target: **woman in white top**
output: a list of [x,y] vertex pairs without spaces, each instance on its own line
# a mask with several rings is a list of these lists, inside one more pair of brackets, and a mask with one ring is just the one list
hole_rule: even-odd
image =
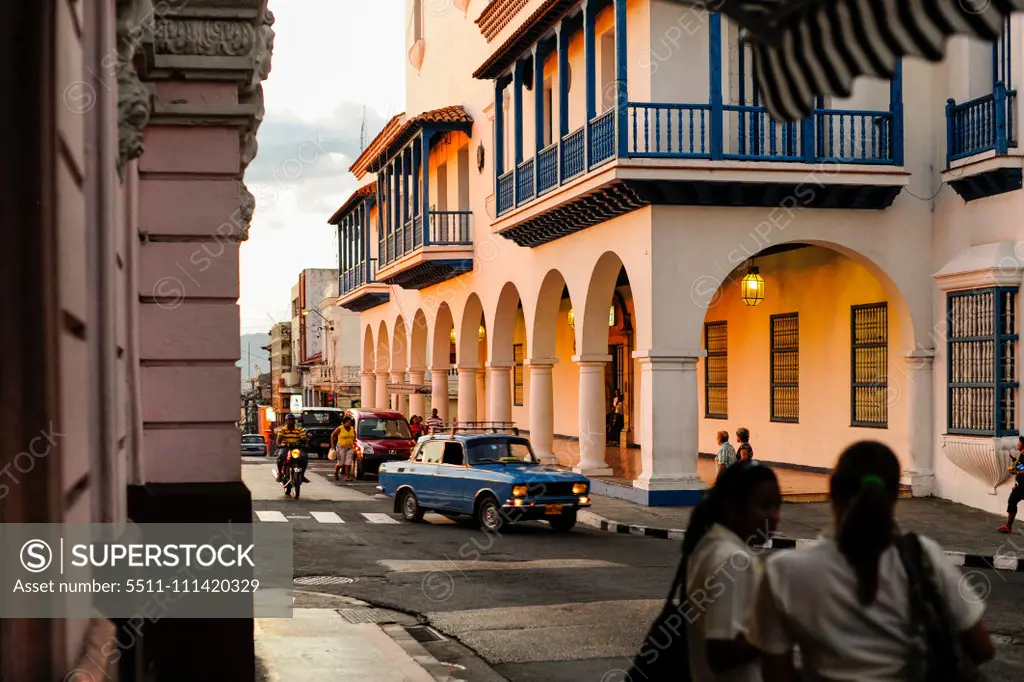
[[762,575],[761,560],[752,544],[763,545],[778,525],[781,505],[781,493],[774,471],[754,461],[743,461],[730,466],[722,472],[706,498],[694,511],[683,542],[686,594],[681,610],[686,621],[691,675],[694,682],[760,682],[759,651],[747,639],[754,601]]
[[[799,680],[892,682],[912,679],[912,667],[937,656],[923,651],[911,625],[911,606],[908,579],[896,542],[899,538],[893,511],[899,494],[900,465],[893,451],[879,442],[862,441],[849,446],[840,458],[831,479],[830,490],[835,526],[835,539],[827,538],[807,548],[781,553],[768,559],[756,604],[751,640],[760,650],[764,682],[789,682]],[[957,634],[966,656],[978,664],[994,657],[994,649],[983,619],[984,603],[932,539],[921,536],[920,544],[934,571],[940,599],[946,604],[952,632]],[[798,645],[803,668],[800,677],[794,669],[793,648]]]

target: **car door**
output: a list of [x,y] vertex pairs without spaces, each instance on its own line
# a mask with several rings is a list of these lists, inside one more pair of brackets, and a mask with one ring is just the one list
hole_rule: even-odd
[[405,470],[407,481],[412,487],[421,507],[434,508],[438,505],[437,487],[435,475],[443,454],[444,441],[426,441],[420,447],[414,459],[404,463],[395,463],[388,465],[398,471]]
[[439,503],[444,509],[461,513],[472,513],[476,487],[473,480],[473,470],[467,466],[465,449],[462,443],[458,441],[450,440],[444,442],[441,461],[435,474]]

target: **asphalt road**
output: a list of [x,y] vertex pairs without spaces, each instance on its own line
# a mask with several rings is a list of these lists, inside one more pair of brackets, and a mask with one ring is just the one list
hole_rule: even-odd
[[[288,499],[273,481],[270,460],[245,461],[243,475],[252,492],[256,521],[293,523],[295,577],[337,576],[352,582],[301,587],[306,591],[350,597],[415,616],[443,637],[423,644],[438,660],[461,666],[460,678],[474,681],[519,680],[620,682],[661,605],[677,565],[679,546],[677,541],[607,533],[581,526],[566,534],[552,532],[545,523],[534,522],[497,534],[487,534],[470,521],[456,522],[431,514],[420,524],[405,523],[392,510],[392,501],[375,497],[375,480],[344,485],[329,478],[334,463],[312,461],[313,482],[303,487],[301,500]],[[997,660],[985,667],[992,682],[1024,680],[1024,574],[980,569],[966,578],[988,591],[988,622],[998,641]]]

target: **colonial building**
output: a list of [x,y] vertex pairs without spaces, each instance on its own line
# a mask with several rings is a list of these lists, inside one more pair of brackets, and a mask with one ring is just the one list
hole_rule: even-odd
[[[332,218],[342,238],[340,305],[361,312],[364,404],[388,405],[388,383],[432,384],[432,395],[397,398],[392,404],[422,414],[433,403],[446,418],[512,420],[527,430],[540,455],[593,476],[611,493],[653,505],[692,501],[706,484],[698,476],[699,454],[716,450],[716,432],[749,428],[757,458],[782,466],[827,472],[844,446],[858,439],[879,439],[897,450],[913,495],[937,495],[997,512],[1005,509],[1008,456],[1019,432],[1018,293],[1024,262],[1019,129],[1023,112],[1013,76],[1022,72],[1021,17],[1013,15],[997,45],[954,37],[944,63],[904,59],[891,82],[859,79],[849,97],[820,100],[807,120],[781,125],[768,118],[752,76],[752,59],[734,23],[715,13],[662,0],[479,0],[438,11],[422,0],[407,0],[407,111],[391,120],[350,168],[362,185]],[[622,394],[624,426],[613,448],[605,427],[615,391]],[[445,378],[454,366],[458,377],[457,401],[450,411]]]
[[[0,69],[8,103],[0,114],[0,217],[5,245],[0,254],[4,315],[9,330],[0,359],[0,421],[6,441],[1,465],[18,480],[4,481],[1,511],[4,523],[252,522],[250,493],[241,480],[238,427],[239,371],[238,248],[248,233],[255,200],[241,180],[256,153],[255,134],[263,113],[262,82],[269,73],[274,32],[265,0],[196,0],[154,3],[149,0],[36,0],[3,4],[0,10]],[[252,680],[254,676],[253,619],[177,620],[152,616],[138,619],[5,619],[0,622],[0,679],[11,682],[47,680]]]

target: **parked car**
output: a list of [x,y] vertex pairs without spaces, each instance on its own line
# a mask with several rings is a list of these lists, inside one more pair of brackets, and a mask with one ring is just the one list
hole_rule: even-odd
[[267,445],[263,436],[258,434],[243,434],[241,437],[241,456],[267,456]]
[[329,453],[331,436],[334,430],[341,425],[344,411],[338,408],[322,407],[307,407],[297,413],[298,423],[305,429],[308,439],[308,453],[310,457],[316,456],[320,459],[326,459]]
[[505,524],[528,520],[546,520],[554,531],[569,531],[576,525],[578,510],[590,506],[590,480],[581,475],[540,465],[533,452],[529,440],[517,433],[484,433],[460,432],[457,427],[454,432],[421,437],[410,461],[385,463],[379,467],[377,490],[394,500],[394,510],[401,513],[406,521],[418,522],[428,510],[448,514],[472,515],[483,530],[496,532]]
[[356,438],[354,448],[354,473],[357,480],[363,480],[367,474],[376,474],[383,463],[391,461],[408,460],[416,443],[410,430],[405,416],[398,412],[367,409],[350,409],[345,413],[353,417],[355,424]]

